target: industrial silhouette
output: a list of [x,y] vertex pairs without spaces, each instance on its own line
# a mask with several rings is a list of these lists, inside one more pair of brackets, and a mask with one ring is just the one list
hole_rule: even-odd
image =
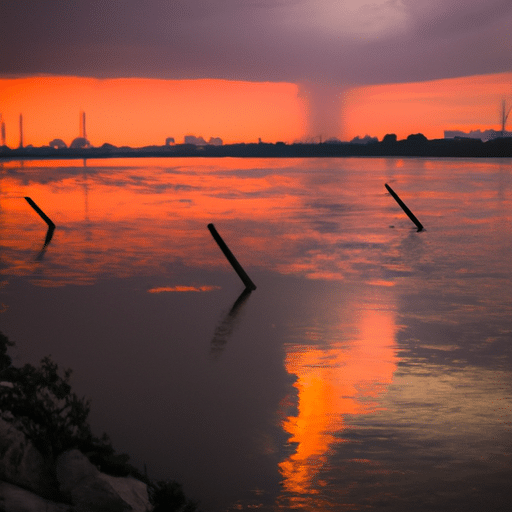
[[86,139],[86,115],[84,111],[83,110],[80,114],[79,121],[80,119],[79,126],[79,136]]
[[21,113],[19,116],[19,125],[20,137],[19,148],[23,148],[23,117]]
[[2,114],[0,114],[0,134],[1,146],[5,146],[6,144],[6,138],[5,123],[3,120]]
[[72,141],[69,147],[71,148],[78,149],[89,148],[91,147],[90,143],[87,139],[86,132],[86,115],[84,111],[80,111],[79,116],[79,136]]

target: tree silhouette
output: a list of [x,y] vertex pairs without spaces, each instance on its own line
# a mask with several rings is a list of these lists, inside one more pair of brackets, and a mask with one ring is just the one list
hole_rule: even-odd
[[[58,365],[48,357],[42,358],[40,368],[27,364],[20,368],[11,366],[9,358],[4,355],[2,359],[3,368],[1,373],[2,381],[2,389],[0,395],[0,417],[14,426],[17,430],[21,431],[48,460],[52,461],[65,450],[86,444],[91,445],[93,437],[87,421],[91,403],[72,392],[69,382],[71,370],[65,370],[63,377],[59,373]],[[4,352],[7,338],[2,335],[2,346],[0,353]]]

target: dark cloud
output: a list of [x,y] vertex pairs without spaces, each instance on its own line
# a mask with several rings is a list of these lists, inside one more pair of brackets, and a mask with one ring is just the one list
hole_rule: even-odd
[[0,73],[4,76],[46,73],[101,77],[218,78],[264,81],[318,82],[355,84],[411,81],[512,70],[512,3],[508,0],[375,0],[316,0],[222,0],[214,2],[203,0],[151,0],[147,2],[136,0],[47,0],[43,2],[18,0],[3,3],[0,21]]

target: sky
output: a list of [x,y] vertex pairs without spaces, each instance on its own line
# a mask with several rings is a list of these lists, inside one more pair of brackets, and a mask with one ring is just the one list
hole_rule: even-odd
[[[439,123],[451,124],[446,129],[498,128],[500,98],[512,98],[512,3],[508,0],[186,0],[45,0],[4,0],[0,9],[0,110],[6,123],[8,145],[17,145],[19,112],[24,114],[25,143],[47,143],[46,139],[72,137],[68,123],[77,135],[79,110],[86,110],[91,143],[107,143],[132,145],[162,144],[166,137],[182,138],[187,133],[205,137],[222,137],[225,142],[269,140],[323,139],[334,136],[344,139],[367,134],[381,137],[391,132],[406,136],[409,128],[432,137],[443,137]],[[49,111],[54,112],[60,126],[49,126]],[[378,116],[401,113],[386,120],[386,129]],[[97,126],[111,120],[112,127],[93,128],[95,118]],[[367,111],[363,126],[356,113]],[[413,121],[415,114],[423,116],[418,126]],[[425,103],[431,107],[425,119]],[[479,117],[470,114],[472,105]],[[447,120],[445,107],[452,112]]]

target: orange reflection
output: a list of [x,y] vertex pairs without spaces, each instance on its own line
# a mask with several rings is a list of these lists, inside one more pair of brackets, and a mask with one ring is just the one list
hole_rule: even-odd
[[[363,176],[350,172],[342,182],[329,169],[324,173],[322,160],[308,162],[306,166],[298,160],[220,159],[117,159],[89,161],[86,165],[73,161],[26,161],[21,168],[18,162],[8,162],[0,179],[0,192],[3,206],[2,225],[4,239],[13,250],[13,255],[3,254],[3,260],[14,257],[14,249],[33,250],[44,240],[46,226],[27,206],[23,196],[31,196],[57,226],[45,266],[38,278],[38,283],[59,285],[76,282],[91,282],[104,272],[119,276],[133,275],[136,264],[151,274],[165,274],[166,265],[179,259],[191,267],[227,268],[225,259],[212,240],[205,226],[212,221],[218,223],[227,243],[246,268],[260,266],[283,273],[299,273],[313,279],[342,279],[352,265],[367,258],[357,246],[349,261],[346,250],[343,257],[336,247],[350,239],[356,239],[356,244],[381,243],[387,239],[385,233],[379,233],[359,215],[345,219],[343,229],[333,228],[330,233],[320,232],[312,222],[321,217],[337,226],[339,213],[324,211],[322,204],[354,203],[360,196],[343,197],[348,186],[358,189]],[[379,184],[366,179],[367,194],[372,195],[375,206],[386,199]],[[23,271],[23,258],[18,254],[18,263],[10,259],[5,266],[27,275],[33,273],[33,265]],[[52,257],[67,264],[51,266]],[[189,285],[169,282],[166,286]],[[344,166],[353,166],[355,162],[345,161]],[[316,175],[312,178],[309,172],[313,167]],[[318,178],[326,183],[311,183]],[[269,255],[269,241],[273,249]]]
[[147,293],[154,293],[175,292],[206,292],[215,290],[221,288],[217,286],[190,286],[176,285],[178,286],[166,287],[158,287],[149,289]]
[[[486,226],[510,226],[510,194],[502,177],[495,183],[493,176],[504,176],[499,162],[476,161],[468,171],[467,162],[454,160],[332,159],[143,159],[127,159],[78,161],[43,161],[5,162],[0,177],[0,274],[27,275],[41,285],[54,286],[93,282],[101,276],[161,276],[163,280],[151,286],[160,287],[212,285],[207,282],[187,282],[170,275],[170,266],[179,261],[187,268],[232,271],[205,227],[212,221],[249,275],[256,268],[318,280],[337,281],[356,279],[361,283],[394,286],[398,276],[412,275],[418,262],[440,257],[435,251],[448,249],[453,260],[457,254],[473,254],[484,267],[491,257],[497,269],[506,269],[506,238]],[[423,223],[430,235],[423,237],[412,233],[413,226],[383,187],[384,182],[397,183],[396,190]],[[42,266],[34,261],[45,240],[47,226],[27,204],[23,196],[31,196],[57,226]],[[475,176],[487,176],[490,186],[483,189]],[[499,248],[494,254],[486,254],[489,243]],[[486,244],[473,244],[474,239],[488,240]],[[470,230],[476,234],[470,237],[460,235]]]
[[284,491],[295,498],[290,498],[295,506],[303,505],[318,510],[322,508],[314,495],[319,493],[322,484],[317,480],[323,467],[328,467],[328,460],[334,446],[343,442],[341,435],[344,430],[344,415],[367,414],[378,409],[378,400],[392,381],[397,362],[395,338],[396,326],[394,312],[370,304],[365,307],[357,321],[358,336],[347,344],[333,343],[325,347],[314,345],[297,345],[289,347],[285,362],[286,370],[297,377],[295,385],[298,395],[298,415],[288,417],[283,424],[284,428],[290,435],[290,443],[296,444],[296,451],[280,464]]

